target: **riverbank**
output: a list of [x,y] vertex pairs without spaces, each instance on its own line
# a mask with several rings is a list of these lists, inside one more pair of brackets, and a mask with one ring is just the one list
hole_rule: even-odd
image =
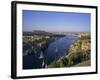
[[[57,35],[53,36],[49,36],[45,35],[47,36],[43,35],[42,36],[38,35],[36,36],[36,34],[34,40],[30,40],[31,42],[26,42],[28,40],[25,39],[24,41],[25,43],[24,42],[24,47],[22,48],[24,48],[23,55],[23,69],[34,69],[41,68],[45,68],[45,65],[46,67],[48,62],[47,59],[48,59],[46,50],[47,50],[49,45],[54,42],[61,38],[63,36],[55,36]],[[31,36],[30,39],[32,38],[33,39]],[[25,44],[27,44],[26,45],[25,47]],[[37,39],[38,37],[38,41]]]
[[52,63],[53,61],[57,60],[63,56],[66,56],[70,46],[77,38],[77,37],[72,36],[74,37],[70,36],[68,37],[64,37],[57,40],[52,43],[48,46],[47,53],[47,59],[48,65]]
[[[71,45],[70,46],[69,51],[66,56],[61,57],[59,60],[56,60],[51,63],[48,67],[50,68],[55,67],[70,67],[80,63],[91,59],[90,55],[91,56],[90,52],[91,54],[90,45],[91,44],[90,41],[91,43],[90,39],[90,35],[86,35],[88,36],[82,36]],[[87,66],[85,63],[84,66]]]
[[84,61],[73,66],[74,67],[82,67],[87,66],[91,66],[91,61],[89,60],[85,61]]

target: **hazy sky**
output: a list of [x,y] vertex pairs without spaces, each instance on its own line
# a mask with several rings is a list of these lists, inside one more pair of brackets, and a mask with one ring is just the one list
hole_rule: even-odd
[[88,13],[79,13],[63,12],[55,12],[39,11],[27,10],[23,10],[23,31],[27,31],[40,30],[56,32],[90,32],[90,21],[91,15]]

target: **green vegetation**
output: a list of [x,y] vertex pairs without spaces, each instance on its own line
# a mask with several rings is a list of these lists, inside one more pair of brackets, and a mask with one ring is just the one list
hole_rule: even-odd
[[90,50],[91,52],[90,47],[91,42],[90,44],[91,41],[90,40],[90,35],[88,34],[82,34],[80,38],[71,45],[69,51],[68,55],[65,56],[60,58],[60,59],[53,62],[49,65],[48,66],[49,68],[56,67],[69,67],[77,64],[85,61],[90,60],[90,55],[91,57]]

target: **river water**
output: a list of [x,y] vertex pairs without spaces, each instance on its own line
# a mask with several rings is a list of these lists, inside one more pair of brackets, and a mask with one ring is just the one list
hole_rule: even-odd
[[[41,61],[45,61],[43,62],[47,65],[54,61],[54,60],[58,60],[59,58],[68,54],[68,50],[70,46],[70,45],[74,43],[74,41],[78,39],[78,37],[74,36],[69,36],[61,38],[60,38],[53,42],[49,44],[48,48],[47,48],[43,54],[44,55],[44,59]],[[29,55],[31,56],[25,56],[23,59],[23,63],[24,69],[31,69],[36,68],[34,69],[38,68],[42,68],[40,66],[41,62],[40,64],[41,60],[37,59],[39,58],[34,55]]]
[[68,51],[71,44],[74,43],[75,39],[76,41],[78,37],[74,36],[66,36],[68,37],[61,38],[51,43],[48,47],[47,52],[46,50],[47,56],[46,54],[47,58],[47,64],[49,64],[53,61],[58,59],[62,56],[64,56],[68,54]]

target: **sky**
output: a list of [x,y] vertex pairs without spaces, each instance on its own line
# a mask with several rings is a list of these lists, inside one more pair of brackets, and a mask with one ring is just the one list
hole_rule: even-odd
[[23,20],[23,31],[30,31],[39,30],[51,32],[90,32],[90,23],[91,25],[90,21],[91,19],[91,14],[89,13],[81,13],[65,12],[57,12],[45,11],[41,11],[27,10],[23,10],[22,16],[23,14],[22,20],[23,18],[22,22]]

